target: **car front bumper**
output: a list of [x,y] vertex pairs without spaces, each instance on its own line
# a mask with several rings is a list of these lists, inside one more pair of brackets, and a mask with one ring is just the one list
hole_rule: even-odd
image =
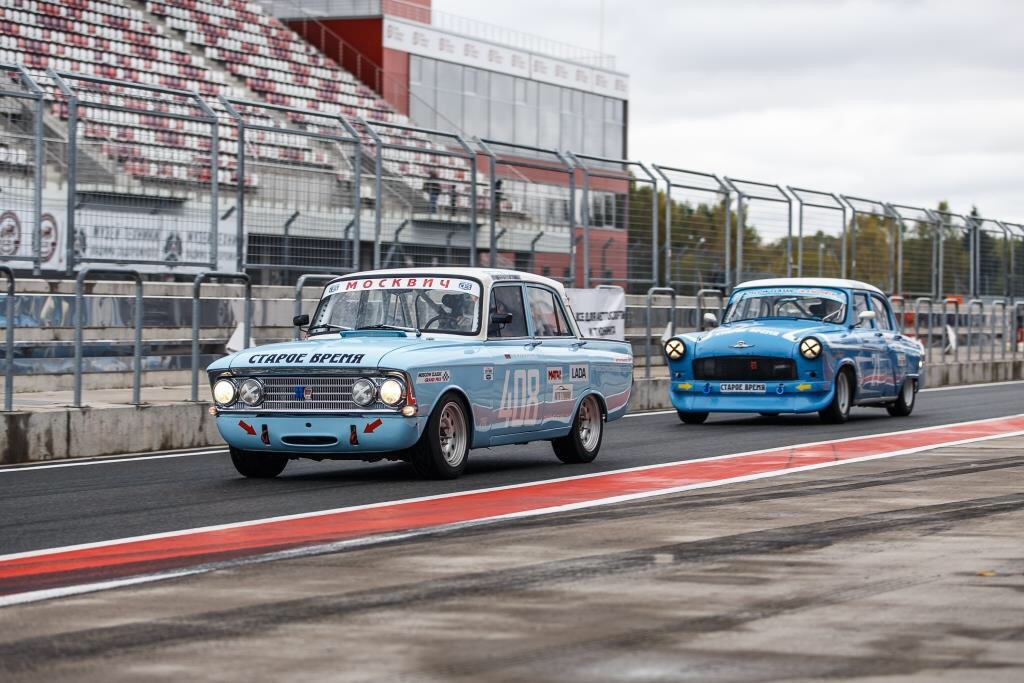
[[765,385],[765,391],[756,393],[736,392],[722,392],[722,384],[739,384],[740,382],[731,382],[696,380],[673,380],[670,386],[670,398],[675,409],[684,412],[742,412],[803,413],[816,412],[827,407],[832,400],[833,381],[778,381],[754,382]]
[[398,451],[413,446],[420,436],[426,417],[405,417],[395,414],[275,415],[239,412],[220,412],[215,419],[219,432],[230,446],[247,451],[285,453],[297,456],[330,457],[357,459],[366,454],[376,454]]

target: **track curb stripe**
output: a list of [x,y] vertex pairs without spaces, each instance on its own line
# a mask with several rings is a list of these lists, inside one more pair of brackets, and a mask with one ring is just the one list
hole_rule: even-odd
[[888,457],[942,446],[1024,433],[1024,415],[1014,416],[705,458],[522,484],[325,511],[62,548],[0,556],[0,596],[179,570],[205,564],[261,556],[293,549],[402,533],[604,504],[869,459]]

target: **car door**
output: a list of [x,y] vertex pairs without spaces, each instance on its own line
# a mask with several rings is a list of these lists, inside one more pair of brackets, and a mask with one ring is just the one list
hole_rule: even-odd
[[882,336],[875,327],[875,321],[871,320],[860,321],[859,317],[862,312],[871,310],[868,292],[854,291],[854,322],[857,326],[851,332],[856,342],[855,358],[858,385],[856,394],[857,400],[866,400],[879,399],[882,395],[881,385],[885,382],[879,382],[881,359],[886,352],[886,345]]
[[[525,288],[521,283],[495,284],[491,290],[487,321],[488,325],[487,348],[493,365],[484,367],[484,381],[492,385],[490,408],[486,427],[492,444],[514,442],[517,435],[537,429],[543,420],[543,393],[545,384],[542,375],[542,365],[537,342],[532,336],[525,303]],[[496,314],[512,315],[508,323],[493,323],[492,316]]]
[[871,293],[871,306],[876,315],[874,322],[876,326],[875,332],[876,336],[881,338],[884,348],[881,353],[881,365],[880,380],[884,375],[885,381],[880,387],[881,395],[887,397],[895,397],[898,389],[902,385],[903,377],[906,371],[906,360],[904,355],[897,352],[896,347],[901,336],[896,329],[890,305],[886,299],[876,293]]
[[556,292],[541,285],[528,285],[526,289],[528,310],[533,338],[538,342],[537,350],[543,362],[541,377],[543,388],[543,429],[563,427],[572,422],[578,392],[586,388],[585,382],[589,376],[589,365],[579,362],[581,346]]

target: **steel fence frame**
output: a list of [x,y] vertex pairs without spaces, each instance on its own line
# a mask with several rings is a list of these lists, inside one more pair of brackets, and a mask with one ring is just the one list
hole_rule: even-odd
[[[567,150],[566,154],[580,172],[583,180],[581,205],[583,262],[583,288],[589,288],[591,279],[590,270],[590,208],[591,178],[598,178],[629,183],[650,183],[652,197],[651,212],[651,278],[632,278],[629,270],[631,265],[627,262],[626,278],[610,278],[630,284],[648,284],[656,287],[659,280],[658,199],[658,187],[657,178],[641,161],[608,158],[599,156],[577,153]],[[640,169],[645,175],[646,179],[637,178],[626,169],[616,175],[593,164],[608,164],[628,169],[635,167]],[[625,226],[627,245],[631,233],[629,226]],[[593,279],[600,281],[610,279],[603,277]],[[631,188],[627,186],[627,197]]]
[[[721,197],[719,201],[723,208],[723,282],[710,284],[720,285],[727,293],[731,288],[731,212],[731,189],[717,174],[695,171],[657,164],[652,164],[652,168],[664,181],[666,190],[665,209],[664,283],[670,287],[676,287],[676,283],[673,279],[673,260],[672,246],[673,226],[672,219],[673,209],[672,188],[676,188],[711,194]],[[699,185],[697,179],[712,180],[718,189]],[[694,179],[694,183],[680,182],[674,178],[677,174]],[[695,282],[699,290],[705,289],[703,283]],[[688,202],[684,202],[683,206],[688,206]]]
[[[857,239],[860,232],[857,222],[858,215],[872,216],[884,222],[891,221],[893,228],[889,233],[892,248],[890,266],[887,271],[891,277],[887,287],[881,288],[891,292],[902,292],[902,233],[899,216],[883,201],[843,194],[839,194],[839,198],[846,203],[851,212],[848,234],[849,238],[849,275],[853,278],[858,278],[857,265]],[[859,209],[857,204],[866,205],[873,207],[868,209]]]
[[[747,215],[749,207],[745,207],[743,203],[744,199],[787,204],[787,231],[785,255],[786,265],[786,278],[792,275],[792,198],[777,184],[745,180],[724,175],[724,180],[737,196],[737,218],[735,259],[736,269],[735,284],[743,282],[744,254],[743,239],[747,226]],[[775,190],[779,196],[773,196],[745,192],[736,184],[749,185],[755,188],[766,188]]]
[[[460,134],[410,125],[378,121],[372,122],[357,116],[357,122],[373,141],[375,154],[374,229],[373,257],[374,269],[381,269],[381,242],[384,198],[383,197],[384,156],[385,150],[405,151],[411,153],[424,153],[444,157],[462,159],[468,163],[470,179],[469,230],[469,266],[476,266],[478,261],[478,230],[477,153]],[[450,149],[435,147],[424,148],[411,145],[386,142],[381,136],[382,131],[377,128],[388,128],[426,136],[453,140],[463,150],[461,154]],[[410,206],[410,221],[415,221],[415,208]],[[401,230],[403,226],[396,229],[396,236]]]
[[[566,277],[556,278],[570,285],[576,283],[576,232],[575,209],[576,170],[572,162],[560,151],[522,144],[503,142],[487,138],[476,138],[475,142],[483,154],[488,158],[489,194],[491,198],[488,211],[489,235],[488,250],[488,265],[494,268],[497,264],[497,244],[499,208],[492,199],[496,196],[496,184],[499,179],[498,167],[502,166],[510,169],[525,182],[534,185],[549,185],[553,187],[562,187],[554,183],[541,183],[532,181],[517,169],[528,169],[550,173],[560,173],[564,170],[566,178],[567,203],[566,218],[568,237],[568,265],[569,271]],[[563,168],[556,168],[555,164],[545,164],[535,157],[511,158],[507,155],[502,155],[494,148],[520,150],[526,155],[545,155],[556,160]],[[537,241],[545,234],[543,222],[538,225],[539,231],[534,237],[531,243],[531,252],[535,257]],[[507,190],[503,190],[504,195],[508,194]]]
[[[28,261],[32,263],[33,275],[39,275],[41,271],[41,237],[40,233],[42,217],[42,193],[44,181],[44,139],[43,118],[45,99],[45,93],[22,65],[0,63],[0,74],[16,75],[18,83],[24,87],[25,91],[19,91],[0,89],[0,98],[12,98],[20,100],[30,100],[35,103],[32,111],[33,147],[32,214],[32,228],[29,234],[31,255],[24,256],[17,253],[20,246],[20,237],[14,247],[14,254],[4,254],[0,249],[0,260],[7,262]],[[8,212],[5,195],[4,205],[0,206],[4,214]]]
[[[813,208],[840,212],[840,233],[839,237],[840,251],[839,266],[840,270],[839,277],[845,277],[846,263],[846,235],[847,231],[846,216],[846,207],[837,195],[833,193],[788,185],[785,186],[796,202],[797,206],[797,257],[796,261],[797,269],[797,277],[802,277],[804,268],[805,236],[805,208]],[[819,241],[819,253],[818,257],[819,277],[823,275],[822,266],[824,243]],[[833,205],[819,203],[819,196],[833,201]],[[804,198],[804,194],[813,196],[811,201]]]
[[[933,213],[929,209],[903,204],[886,203],[886,207],[893,215],[897,223],[900,236],[901,252],[901,270],[899,274],[900,288],[899,293],[903,295],[920,296],[926,294],[930,298],[939,298],[939,290],[937,277],[938,245],[938,227]],[[911,261],[906,256],[908,245],[911,241],[907,238],[909,228],[908,221],[914,221],[918,226],[927,225],[930,231],[929,240],[931,244],[928,271],[928,290],[912,289],[917,285],[907,285],[908,265]],[[917,217],[912,217],[908,212],[914,212]]]
[[[285,262],[281,264],[265,263],[252,263],[247,243],[253,231],[246,229],[246,198],[248,190],[247,131],[302,138],[321,143],[353,146],[351,199],[353,216],[340,233],[340,243],[350,242],[349,264],[334,266],[315,265],[322,270],[335,270],[340,273],[358,270],[360,265],[362,190],[363,142],[357,131],[344,116],[231,97],[218,96],[218,100],[231,119],[236,129],[237,176],[235,194],[236,232],[236,270],[240,272],[246,269],[263,270],[303,270],[311,266],[291,265],[291,248],[288,229],[298,215],[298,210],[283,224],[284,238],[282,242]],[[246,122],[245,109],[267,110],[271,119],[276,115],[298,121],[303,117],[310,117],[338,124],[346,135]],[[338,159],[347,157],[343,150]],[[347,240],[350,230],[353,236]]]

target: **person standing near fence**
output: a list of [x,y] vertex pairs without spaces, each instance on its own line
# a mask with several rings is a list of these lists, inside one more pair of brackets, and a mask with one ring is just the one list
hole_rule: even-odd
[[450,218],[453,219],[456,213],[458,204],[458,186],[454,183],[449,186],[449,204]]
[[438,200],[441,193],[441,188],[436,171],[431,170],[428,175],[428,179],[424,184],[424,190],[428,197],[430,206],[430,213],[433,214],[437,213],[438,204]]

